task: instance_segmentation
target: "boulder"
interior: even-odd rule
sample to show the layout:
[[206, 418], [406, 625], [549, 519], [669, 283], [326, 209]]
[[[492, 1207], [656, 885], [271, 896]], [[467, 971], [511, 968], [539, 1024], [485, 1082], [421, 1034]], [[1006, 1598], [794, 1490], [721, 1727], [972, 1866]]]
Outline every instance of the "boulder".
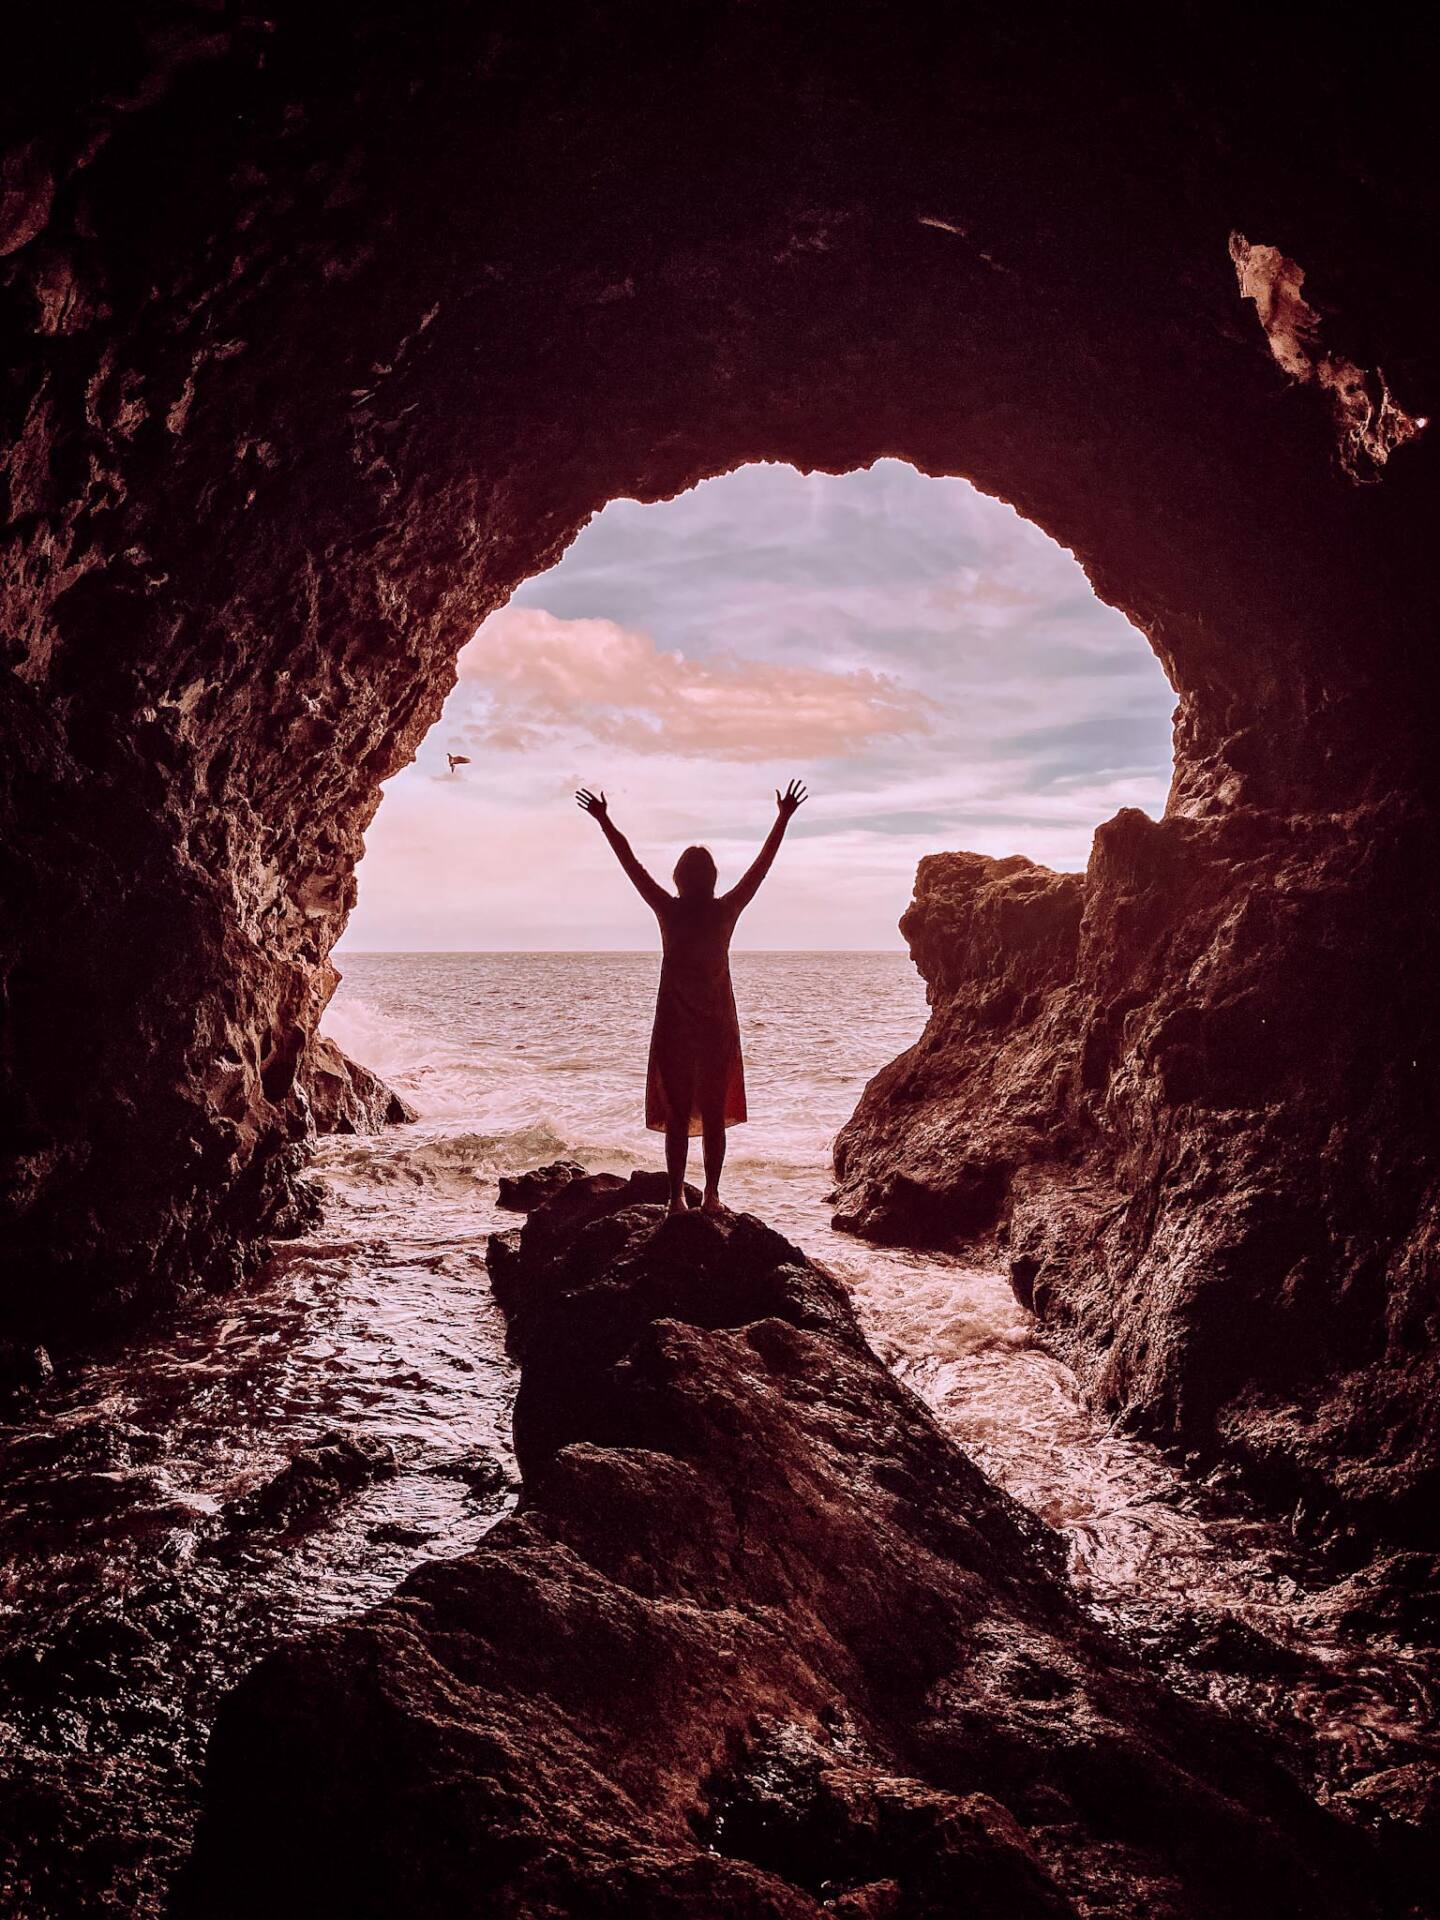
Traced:
[[501, 1175], [498, 1181], [497, 1205], [504, 1209], [525, 1213], [531, 1212], [574, 1180], [585, 1175], [586, 1169], [578, 1162], [571, 1160], [557, 1160], [537, 1169], [533, 1169], [518, 1175]]
[[299, 1449], [284, 1467], [259, 1488], [233, 1505], [227, 1516], [232, 1530], [242, 1532], [262, 1528], [294, 1530], [317, 1523], [348, 1495], [377, 1480], [393, 1476], [397, 1469], [392, 1447], [367, 1435], [331, 1431]]
[[841, 1285], [756, 1218], [665, 1213], [649, 1198], [655, 1177], [576, 1179], [533, 1214], [503, 1263], [506, 1307], [523, 1374], [515, 1416], [523, 1500], [470, 1554], [418, 1568], [388, 1603], [273, 1654], [226, 1701], [209, 1750], [201, 1827], [176, 1910], [180, 1916], [546, 1916], [913, 1916], [1021, 1920], [1085, 1914], [1188, 1920], [1281, 1914], [1359, 1920], [1395, 1905], [1360, 1833], [1309, 1800], [1267, 1739], [1160, 1685], [1082, 1612], [1065, 1579], [1059, 1540], [985, 1478], [867, 1348]]
[[318, 1034], [311, 1039], [297, 1079], [307, 1098], [315, 1130], [319, 1135], [379, 1133], [389, 1126], [411, 1123], [417, 1116], [415, 1110], [369, 1069], [350, 1060], [329, 1036]]

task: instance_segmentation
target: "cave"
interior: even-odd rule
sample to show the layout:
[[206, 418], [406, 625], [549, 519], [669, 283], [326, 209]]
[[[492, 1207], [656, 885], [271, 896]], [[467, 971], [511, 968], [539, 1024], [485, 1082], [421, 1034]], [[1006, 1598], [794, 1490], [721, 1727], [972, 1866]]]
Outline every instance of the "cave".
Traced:
[[6, 1373], [19, 1384], [193, 1295], [236, 1287], [313, 1215], [316, 1035], [380, 783], [406, 763], [441, 709], [464, 640], [614, 496], [656, 501], [753, 460], [839, 474], [889, 456], [999, 496], [1076, 555], [1097, 592], [1148, 637], [1176, 691], [1175, 776], [1163, 821], [1124, 812], [1099, 830], [1084, 878], [940, 849], [922, 868], [905, 928], [933, 1004], [925, 1039], [874, 1080], [838, 1147], [839, 1217], [877, 1239], [1000, 1247], [1047, 1337], [1116, 1418], [1202, 1461], [1236, 1463], [1273, 1508], [1323, 1511], [1362, 1542], [1433, 1551], [1437, 1476], [1436, 902], [1433, 608], [1435, 192], [1429, 146], [1432, 28], [1396, 15], [1358, 39], [1226, 7], [1023, 16], [1002, 9], [574, 8], [280, 4], [267, 12], [160, 1], [115, 13], [60, 4], [17, 31], [0, 143], [5, 675], [0, 692], [0, 1208]]

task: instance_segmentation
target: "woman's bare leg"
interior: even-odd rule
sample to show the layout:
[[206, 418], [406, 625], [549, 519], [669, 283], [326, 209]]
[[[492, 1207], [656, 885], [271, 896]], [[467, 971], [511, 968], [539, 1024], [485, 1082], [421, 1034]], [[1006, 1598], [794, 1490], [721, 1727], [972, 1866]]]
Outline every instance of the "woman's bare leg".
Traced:
[[723, 1119], [706, 1117], [703, 1122], [703, 1153], [705, 1177], [705, 1187], [702, 1209], [708, 1212], [720, 1212], [720, 1205], [718, 1189], [726, 1151], [726, 1131]]
[[669, 1211], [673, 1213], [686, 1210], [688, 1204], [685, 1196], [684, 1187], [689, 1147], [689, 1134], [687, 1122], [682, 1122], [668, 1124], [665, 1133], [666, 1167], [669, 1180]]

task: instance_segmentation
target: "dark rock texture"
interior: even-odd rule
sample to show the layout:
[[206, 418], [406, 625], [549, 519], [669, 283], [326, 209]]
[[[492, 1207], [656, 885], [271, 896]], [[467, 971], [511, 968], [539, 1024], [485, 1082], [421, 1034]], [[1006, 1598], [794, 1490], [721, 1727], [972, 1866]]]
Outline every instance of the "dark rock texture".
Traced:
[[998, 1243], [1008, 1255], [1016, 1291], [1102, 1402], [1159, 1436], [1237, 1457], [1273, 1498], [1346, 1513], [1398, 1538], [1435, 1543], [1440, 1471], [1440, 1360], [1435, 1283], [1429, 1029], [1416, 1024], [1416, 1001], [1380, 986], [1419, 958], [1394, 953], [1397, 901], [1426, 862], [1418, 821], [1386, 805], [1278, 823], [1239, 803], [1205, 819], [1124, 813], [1099, 830], [1086, 877], [960, 853], [925, 860], [903, 927], [933, 1007], [923, 1039], [874, 1079], [836, 1145], [839, 1223], [886, 1240]]
[[389, 1126], [409, 1123], [417, 1117], [414, 1110], [370, 1070], [350, 1060], [329, 1037], [319, 1033], [311, 1038], [296, 1082], [308, 1101], [311, 1119], [318, 1134], [362, 1134], [378, 1132]]
[[504, 1209], [528, 1213], [553, 1196], [573, 1180], [584, 1176], [586, 1170], [580, 1163], [568, 1160], [559, 1160], [521, 1174], [500, 1176], [497, 1185], [497, 1204]]
[[346, 1496], [375, 1481], [393, 1476], [397, 1469], [394, 1451], [388, 1444], [363, 1433], [351, 1434], [332, 1430], [298, 1450], [271, 1479], [231, 1507], [226, 1517], [232, 1530], [243, 1532], [262, 1527], [295, 1530], [313, 1524]]
[[[1411, 1526], [1434, 1500], [1440, 924], [1435, 756], [1437, 437], [1413, 424], [1437, 410], [1433, 16], [1381, 7], [1362, 33], [1296, 31], [1290, 16], [1227, 5], [1118, 10], [769, 5], [472, 7], [445, 0], [282, 0], [261, 12], [163, 0], [104, 10], [60, 0], [8, 22], [0, 179], [0, 1336], [63, 1346], [97, 1319], [240, 1276], [258, 1235], [296, 1227], [309, 1120], [298, 1088], [379, 790], [436, 717], [471, 629], [615, 494], [651, 500], [753, 458], [842, 471], [884, 454], [976, 481], [1062, 540], [1152, 642], [1177, 689], [1176, 780], [1163, 829], [1124, 816], [1101, 836], [1085, 895], [1073, 1030], [1021, 1074], [1093, 1148], [1045, 1146], [1095, 1182], [1029, 1207], [1016, 1246], [1059, 1339], [1107, 1396], [1170, 1435], [1216, 1437]], [[1018, 1206], [999, 1178], [1031, 1123], [1019, 1092], [1003, 1135], [938, 1167], [893, 1135], [926, 1236]], [[910, 1205], [856, 1134], [847, 1148], [848, 1209], [895, 1223]]]
[[178, 1911], [197, 1916], [565, 1915], [1000, 1916], [1366, 1916], [1402, 1908], [1361, 1833], [1312, 1804], [1263, 1741], [1151, 1680], [1079, 1610], [1061, 1573], [1058, 1542], [981, 1475], [864, 1345], [842, 1287], [753, 1217], [661, 1216], [646, 1181], [577, 1181], [533, 1215], [502, 1270], [522, 1381], [516, 1416], [523, 1503], [468, 1556], [422, 1567], [378, 1610], [273, 1655], [228, 1700], [211, 1745], [202, 1828]]
[[861, 1107], [835, 1143], [837, 1226], [880, 1240], [939, 1245], [994, 1236], [1018, 1168], [1064, 1148], [1065, 1099], [1077, 1047], [1072, 997], [1086, 887], [1081, 876], [1052, 873], [1019, 856], [1000, 861], [959, 853], [927, 857], [920, 865], [914, 902], [900, 924], [927, 984], [933, 1012], [920, 1042], [870, 1082]]

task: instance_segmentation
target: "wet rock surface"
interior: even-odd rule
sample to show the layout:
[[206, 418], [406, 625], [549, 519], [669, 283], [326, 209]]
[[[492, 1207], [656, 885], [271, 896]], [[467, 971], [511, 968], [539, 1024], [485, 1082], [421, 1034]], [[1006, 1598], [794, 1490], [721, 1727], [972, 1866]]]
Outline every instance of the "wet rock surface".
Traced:
[[498, 1182], [498, 1205], [508, 1210], [529, 1213], [555, 1195], [573, 1180], [585, 1176], [586, 1170], [579, 1162], [571, 1160], [557, 1160], [543, 1167], [517, 1175], [501, 1175]]
[[[322, 1143], [316, 1161], [331, 1190], [326, 1231], [281, 1253], [253, 1286], [187, 1308], [17, 1397], [0, 1411], [0, 1914], [34, 1920], [159, 1920], [193, 1834], [206, 1741], [219, 1698], [276, 1643], [384, 1598], [421, 1558], [468, 1548], [510, 1501], [509, 1394], [502, 1325], [485, 1286], [481, 1227], [458, 1220], [440, 1260], [407, 1182], [357, 1195], [334, 1172], [372, 1143], [338, 1138]], [[396, 1130], [383, 1143], [397, 1157], [407, 1153], [407, 1132]]]
[[[511, 1341], [522, 1362], [515, 1431], [524, 1480], [521, 1507], [470, 1554], [418, 1570], [385, 1605], [272, 1656], [225, 1703], [209, 1754], [201, 1832], [178, 1906], [183, 1914], [861, 1914], [1361, 1915], [1424, 1910], [1404, 1864], [1301, 1790], [1280, 1744], [1164, 1687], [1081, 1611], [1063, 1576], [1056, 1537], [987, 1481], [868, 1351], [839, 1284], [752, 1216], [662, 1215], [645, 1180], [576, 1180], [534, 1214], [500, 1261]], [[1420, 1780], [1393, 1783], [1399, 1810], [1424, 1799]]]
[[342, 1498], [375, 1480], [393, 1476], [397, 1469], [394, 1449], [386, 1443], [363, 1434], [330, 1432], [299, 1450], [270, 1481], [233, 1505], [226, 1517], [231, 1528], [241, 1532], [263, 1527], [292, 1530], [315, 1523]]
[[318, 1033], [310, 1041], [298, 1082], [307, 1099], [316, 1133], [373, 1134], [388, 1126], [410, 1123], [417, 1117], [414, 1110], [373, 1072], [349, 1059], [329, 1037]]

